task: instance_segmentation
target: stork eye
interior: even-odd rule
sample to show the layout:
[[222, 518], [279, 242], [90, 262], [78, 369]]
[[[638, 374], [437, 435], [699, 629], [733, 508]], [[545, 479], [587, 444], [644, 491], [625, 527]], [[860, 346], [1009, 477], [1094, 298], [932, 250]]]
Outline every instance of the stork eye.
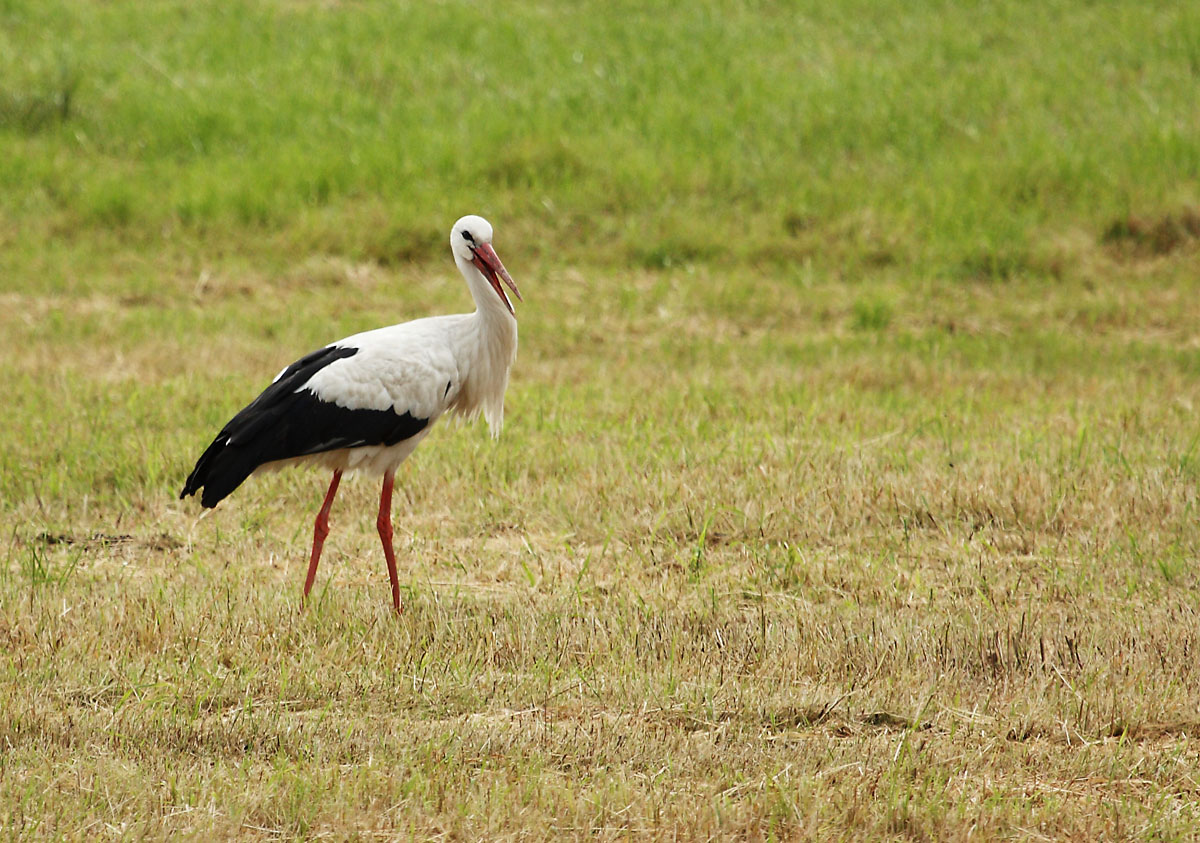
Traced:
[[461, 232], [463, 239], [471, 243], [475, 242], [473, 235], [469, 231], [465, 230]]

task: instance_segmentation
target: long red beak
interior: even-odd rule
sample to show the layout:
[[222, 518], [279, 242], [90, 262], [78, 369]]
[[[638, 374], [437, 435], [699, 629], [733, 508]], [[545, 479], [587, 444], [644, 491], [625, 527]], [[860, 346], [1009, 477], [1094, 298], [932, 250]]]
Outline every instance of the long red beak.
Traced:
[[523, 300], [518, 288], [491, 245], [485, 243], [474, 247], [472, 263], [479, 269], [492, 286], [514, 316], [515, 312], [509, 299], [501, 285], [501, 279], [516, 296], [518, 300]]

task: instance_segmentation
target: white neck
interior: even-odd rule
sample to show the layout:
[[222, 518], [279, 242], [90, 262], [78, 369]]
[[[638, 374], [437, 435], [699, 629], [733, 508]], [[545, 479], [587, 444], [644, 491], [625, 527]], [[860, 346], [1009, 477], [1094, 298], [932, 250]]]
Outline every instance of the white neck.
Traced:
[[517, 320], [483, 274], [471, 263], [455, 255], [455, 262], [467, 283], [476, 305], [476, 310], [472, 317], [475, 327], [470, 333], [471, 341], [465, 351], [469, 359], [467, 380], [456, 404], [459, 411], [470, 416], [482, 412], [494, 437], [498, 435], [503, 423], [503, 400], [508, 378], [508, 371], [515, 359], [517, 348]]

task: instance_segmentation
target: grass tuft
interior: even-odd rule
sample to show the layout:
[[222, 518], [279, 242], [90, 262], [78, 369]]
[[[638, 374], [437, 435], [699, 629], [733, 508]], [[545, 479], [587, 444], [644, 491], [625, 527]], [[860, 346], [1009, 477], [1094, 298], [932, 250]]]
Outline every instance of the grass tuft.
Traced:
[[1131, 216], [1115, 219], [1103, 232], [1102, 241], [1116, 249], [1123, 250], [1146, 256], [1163, 256], [1189, 246], [1200, 239], [1200, 210], [1189, 207], [1154, 218]]
[[0, 88], [0, 131], [14, 131], [27, 135], [32, 135], [66, 123], [73, 118], [73, 108], [80, 85], [80, 73], [76, 68], [64, 62], [59, 64], [56, 70], [48, 73], [42, 70], [39, 77], [31, 75], [24, 78], [9, 79], [6, 87]]

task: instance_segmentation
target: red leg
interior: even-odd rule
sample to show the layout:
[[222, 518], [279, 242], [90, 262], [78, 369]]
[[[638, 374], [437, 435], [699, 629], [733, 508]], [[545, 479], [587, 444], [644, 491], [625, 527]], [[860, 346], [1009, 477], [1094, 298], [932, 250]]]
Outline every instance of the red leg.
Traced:
[[328, 517], [343, 472], [339, 469], [334, 471], [323, 505], [318, 514], [315, 522], [313, 546], [303, 592], [303, 600], [306, 602], [315, 579], [316, 572], [324, 542], [329, 532]]
[[377, 526], [385, 554], [391, 586], [393, 603], [396, 613], [401, 614], [403, 610], [401, 605], [397, 571], [394, 551], [392, 543], [393, 535], [391, 520], [391, 503], [394, 481], [394, 470], [390, 470], [385, 473], [381, 495]]

